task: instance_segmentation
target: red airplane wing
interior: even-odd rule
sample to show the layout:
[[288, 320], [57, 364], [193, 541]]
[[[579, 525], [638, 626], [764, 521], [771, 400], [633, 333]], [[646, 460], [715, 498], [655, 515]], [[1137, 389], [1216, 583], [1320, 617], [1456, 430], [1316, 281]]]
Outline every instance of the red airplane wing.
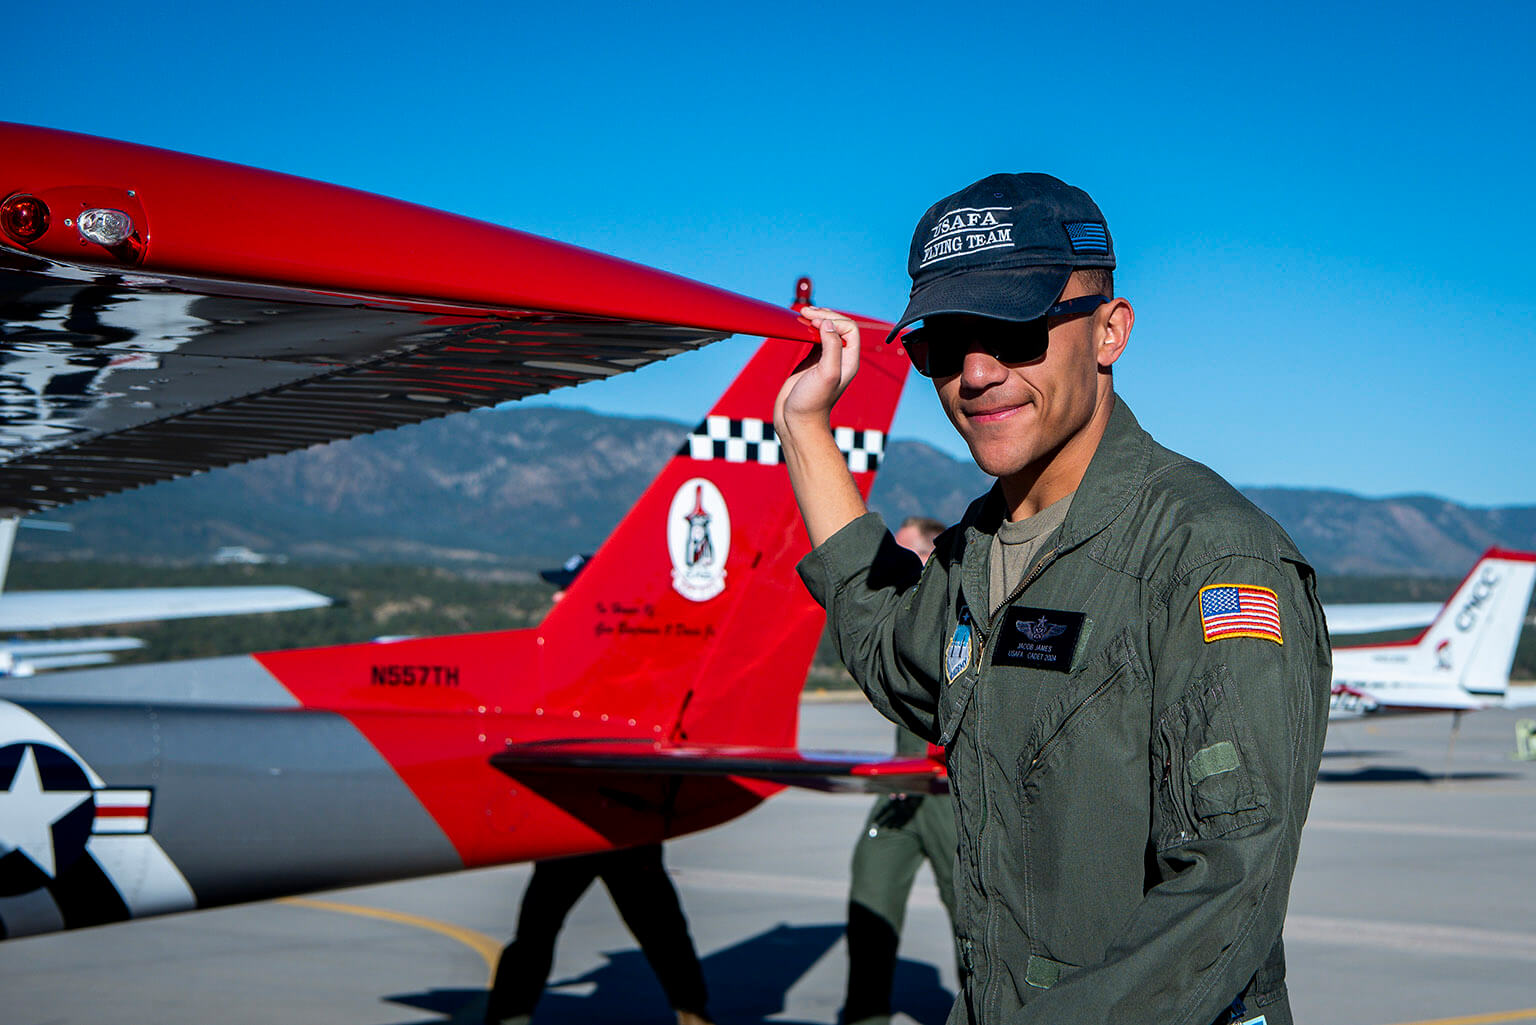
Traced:
[[736, 333], [811, 338], [792, 312], [669, 274], [506, 228], [306, 179], [73, 133], [0, 123], [0, 428], [0, 510], [31, 512], [221, 466], [612, 376]]

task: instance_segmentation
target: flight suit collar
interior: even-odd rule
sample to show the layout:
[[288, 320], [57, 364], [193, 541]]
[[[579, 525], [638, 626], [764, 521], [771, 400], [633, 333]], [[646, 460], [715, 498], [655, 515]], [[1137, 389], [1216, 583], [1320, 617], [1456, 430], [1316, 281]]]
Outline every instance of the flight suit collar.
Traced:
[[1061, 529], [1061, 551], [1077, 547], [1094, 537], [1123, 513], [1146, 481], [1152, 458], [1152, 439], [1142, 428], [1124, 400], [1116, 396], [1108, 424], [1076, 494]]
[[[1058, 540], [1050, 549], [1057, 556], [1085, 544], [1108, 526], [1125, 510], [1144, 483], [1151, 464], [1152, 442], [1124, 400], [1115, 395], [1110, 418], [1057, 536]], [[995, 483], [981, 501], [971, 522], [966, 527], [967, 544], [961, 567], [961, 589], [973, 617], [986, 627], [990, 620], [987, 579], [991, 541], [1007, 514], [1000, 483]]]

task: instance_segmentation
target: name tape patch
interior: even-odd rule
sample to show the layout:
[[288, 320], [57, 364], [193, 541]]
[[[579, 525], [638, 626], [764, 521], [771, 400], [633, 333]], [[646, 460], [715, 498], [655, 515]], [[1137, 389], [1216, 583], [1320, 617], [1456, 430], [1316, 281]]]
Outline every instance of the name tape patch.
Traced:
[[1017, 606], [1011, 606], [1001, 614], [999, 639], [993, 652], [992, 664], [1023, 667], [1068, 673], [1085, 617], [1085, 613]]

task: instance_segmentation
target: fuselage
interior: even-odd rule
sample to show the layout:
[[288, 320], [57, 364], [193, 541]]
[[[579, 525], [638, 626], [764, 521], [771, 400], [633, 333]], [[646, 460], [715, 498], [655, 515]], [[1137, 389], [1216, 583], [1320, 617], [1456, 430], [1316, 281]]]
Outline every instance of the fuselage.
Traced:
[[[672, 782], [646, 775], [611, 778], [605, 796], [563, 774], [529, 771], [514, 777], [490, 765], [490, 756], [513, 745], [570, 736], [573, 717], [473, 703], [447, 707], [307, 708], [251, 655], [151, 666], [134, 666], [7, 681], [0, 691], [0, 776], [12, 780], [0, 804], [0, 916], [9, 937], [167, 912], [579, 852], [673, 836], [719, 823], [750, 808], [772, 790], [715, 778]], [[656, 725], [623, 715], [617, 695], [606, 711], [594, 699], [583, 735], [619, 738], [652, 737]], [[401, 688], [450, 688], [448, 679], [430, 673], [419, 683], [381, 683], [392, 696]], [[383, 665], [399, 665], [400, 647], [388, 645]]]

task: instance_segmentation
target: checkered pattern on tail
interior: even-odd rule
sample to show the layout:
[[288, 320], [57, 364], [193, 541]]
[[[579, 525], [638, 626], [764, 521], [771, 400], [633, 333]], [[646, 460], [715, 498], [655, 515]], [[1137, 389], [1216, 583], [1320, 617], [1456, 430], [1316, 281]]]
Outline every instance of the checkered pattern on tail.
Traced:
[[[728, 462], [774, 465], [782, 462], [782, 452], [771, 423], [755, 418], [736, 419], [722, 416], [708, 416], [690, 435], [677, 454], [698, 460], [722, 460]], [[881, 431], [836, 427], [833, 434], [839, 449], [845, 454], [851, 472], [876, 471], [883, 455], [885, 434]]]

